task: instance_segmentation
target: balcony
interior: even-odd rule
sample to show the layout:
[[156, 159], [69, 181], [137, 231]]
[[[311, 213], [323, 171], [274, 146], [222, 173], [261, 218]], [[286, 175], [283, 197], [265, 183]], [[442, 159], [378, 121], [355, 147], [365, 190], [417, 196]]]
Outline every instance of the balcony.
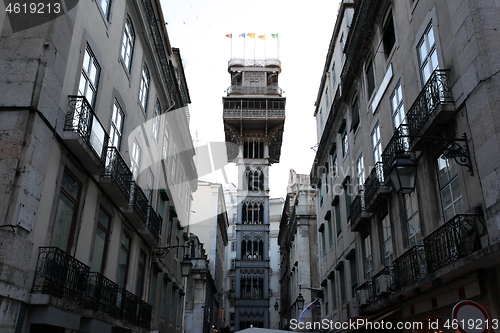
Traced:
[[358, 232], [362, 230], [365, 225], [365, 223], [369, 221], [371, 217], [371, 214], [365, 212], [365, 202], [363, 192], [355, 197], [350, 206], [350, 210], [351, 216], [350, 214], [351, 224], [351, 231]]
[[396, 153], [403, 152], [410, 152], [410, 142], [408, 137], [409, 133], [409, 126], [402, 123], [396, 131], [387, 145], [382, 154], [383, 174], [387, 175], [396, 156]]
[[119, 289], [118, 285], [97, 272], [89, 272], [89, 267], [60, 249], [53, 247], [40, 247], [37, 265], [33, 282], [32, 292], [47, 294], [61, 299], [65, 299], [81, 305], [85, 308], [109, 315], [110, 317], [123, 320], [146, 329], [150, 328], [152, 310], [151, 306], [135, 295], [123, 289]]
[[62, 139], [87, 170], [93, 175], [101, 175], [106, 161], [106, 156], [109, 137], [106, 131], [94, 112], [91, 106], [84, 96], [69, 96], [69, 109], [66, 115], [63, 137]]
[[105, 169], [104, 175], [99, 178], [100, 185], [118, 207], [123, 207], [128, 205], [131, 193], [131, 185], [133, 182], [133, 175], [125, 161], [118, 150], [114, 147], [109, 147], [107, 150]]
[[141, 188], [134, 182], [130, 182], [130, 195], [129, 200], [127, 205], [121, 208], [122, 212], [129, 221], [133, 224], [136, 229], [141, 230], [145, 229], [148, 219], [148, 213], [150, 205], [148, 199]]
[[277, 95], [281, 96], [282, 92], [281, 88], [277, 85], [272, 85], [260, 87], [256, 87], [237, 85], [231, 85], [227, 90], [227, 95]]
[[470, 214], [460, 214], [455, 216], [424, 238], [424, 244], [426, 252], [427, 267], [430, 273], [437, 271], [437, 270], [473, 253], [481, 248], [478, 229], [478, 216]]
[[364, 197], [365, 207], [366, 211], [373, 211], [383, 202], [386, 197], [390, 192], [390, 188], [384, 185], [385, 183], [384, 173], [383, 169], [384, 169], [382, 162], [377, 162], [370, 173], [366, 180], [364, 184]]
[[409, 127], [409, 134], [414, 135], [431, 135], [440, 134], [444, 126], [447, 126], [448, 122], [455, 114], [455, 109], [452, 95], [449, 83], [449, 70], [435, 70], [430, 77], [417, 97], [415, 101], [408, 111], [407, 120]]
[[415, 245], [396, 259], [395, 258], [394, 265], [394, 275], [396, 288], [402, 288], [408, 285], [417, 281], [426, 276], [427, 272], [424, 245]]
[[228, 62], [228, 67], [237, 66], [261, 67], [280, 67], [281, 63], [279, 59], [270, 58], [266, 59], [253, 59], [235, 58], [231, 58]]
[[160, 218], [157, 214], [152, 206], [147, 206], [147, 218], [146, 229], [142, 232], [141, 232], [145, 234], [145, 238], [149, 245], [155, 247], [160, 239], [160, 235], [162, 222]]
[[226, 98], [224, 102], [223, 116], [225, 120], [238, 120], [243, 119], [258, 120], [260, 119], [265, 120], [274, 118], [280, 120], [284, 120], [285, 116], [285, 99], [238, 99]]

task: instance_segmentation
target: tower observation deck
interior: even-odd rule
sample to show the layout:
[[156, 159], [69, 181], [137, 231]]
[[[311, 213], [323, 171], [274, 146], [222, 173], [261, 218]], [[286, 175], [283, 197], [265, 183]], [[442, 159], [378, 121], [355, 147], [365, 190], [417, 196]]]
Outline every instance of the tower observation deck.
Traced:
[[227, 96], [223, 96], [223, 117], [228, 160], [236, 163], [238, 167], [238, 183], [237, 190], [238, 204], [236, 228], [236, 251], [234, 291], [234, 332], [250, 327], [258, 327], [269, 328], [270, 297], [269, 276], [270, 272], [269, 261], [269, 168], [271, 164], [279, 162], [285, 118], [285, 106], [286, 98], [282, 96], [282, 91], [278, 85], [278, 77], [281, 71], [281, 62], [277, 59], [246, 59], [234, 58], [228, 61], [228, 69], [231, 79], [231, 84], [227, 90]]

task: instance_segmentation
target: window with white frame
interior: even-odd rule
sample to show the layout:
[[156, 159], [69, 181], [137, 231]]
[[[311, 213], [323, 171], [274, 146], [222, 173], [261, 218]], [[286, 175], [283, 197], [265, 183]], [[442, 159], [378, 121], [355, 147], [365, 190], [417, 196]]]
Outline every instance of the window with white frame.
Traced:
[[371, 237], [369, 233], [364, 239], [363, 242], [363, 246], [365, 269], [365, 279], [366, 281], [371, 280], [372, 275], [373, 271], [373, 255], [371, 245]]
[[341, 141], [342, 145], [342, 157], [345, 158], [349, 152], [349, 146], [348, 137], [346, 129], [344, 129], [342, 133]]
[[405, 113], [403, 99], [402, 89], [400, 80], [398, 81], [393, 91], [390, 96], [391, 107], [393, 123], [395, 129], [397, 129], [401, 124], [405, 123]]
[[434, 33], [433, 29], [432, 20], [427, 27], [417, 46], [417, 51], [419, 62], [421, 77], [422, 81], [422, 85], [424, 85], [430, 77], [433, 71], [438, 68], [438, 57], [437, 53]]
[[129, 73], [130, 71], [132, 58], [135, 41], [135, 34], [132, 22], [128, 14], [125, 21], [124, 33], [123, 31], [121, 50], [121, 58], [126, 69]]
[[150, 83], [150, 75], [148, 67], [144, 62], [141, 74], [141, 79], [139, 91], [139, 102], [141, 107], [145, 112], [147, 105], [147, 101], [149, 93]]
[[356, 166], [357, 178], [358, 184], [358, 188], [360, 191], [363, 190], [364, 178], [364, 168], [363, 155], [361, 152], [358, 158], [357, 157]]
[[335, 150], [331, 156], [331, 161], [332, 159], [331, 166], [331, 175], [332, 179], [335, 179], [337, 177], [338, 171], [338, 166], [337, 153]]
[[174, 183], [176, 183], [177, 169], [177, 153], [174, 149], [174, 153], [172, 157], [171, 174], [173, 184]]
[[382, 152], [382, 148], [380, 134], [380, 129], [379, 122], [377, 122], [372, 131], [371, 135], [372, 147], [374, 162], [375, 163], [382, 161], [382, 156], [381, 158]]
[[161, 109], [161, 105], [159, 99], [156, 99], [153, 117], [152, 122], [152, 131], [153, 137], [155, 141], [158, 141], [159, 131], [160, 119]]
[[165, 127], [163, 138], [162, 157], [166, 164], [167, 162], [168, 155], [169, 149], [169, 135], [168, 128]]
[[458, 164], [452, 159], [447, 159], [443, 154], [437, 159], [438, 177], [442, 209], [443, 210], [444, 220], [447, 221], [455, 215], [463, 212], [462, 193], [460, 181], [458, 175]]
[[110, 132], [109, 139], [109, 146], [114, 147], [119, 150], [120, 148], [122, 138], [124, 119], [124, 114], [116, 98], [113, 107]]
[[381, 224], [382, 230], [382, 236], [383, 258], [383, 262], [385, 267], [392, 266], [393, 258], [394, 255], [393, 252], [392, 233], [390, 219], [389, 215], [386, 215]]
[[131, 171], [133, 175], [133, 180], [137, 180], [139, 172], [140, 164], [141, 153], [141, 149], [138, 142], [137, 141], [133, 141], [132, 146], [130, 158], [131, 160]]
[[100, 8], [101, 8], [103, 15], [105, 19], [109, 19], [109, 15], [110, 11], [111, 0], [97, 0], [96, 2], [98, 3]]
[[101, 68], [96, 58], [89, 45], [87, 44], [86, 46], [79, 85], [78, 94], [81, 96], [85, 96], [87, 100], [93, 108], [95, 105], [95, 100], [97, 92], [98, 86], [99, 77]]
[[148, 168], [148, 177], [147, 182], [146, 195], [150, 204], [152, 201], [153, 193], [154, 179], [154, 175], [151, 169], [152, 168]]
[[422, 239], [420, 223], [418, 211], [418, 198], [415, 190], [410, 194], [404, 196], [407, 226], [408, 246], [409, 248], [413, 246], [422, 244]]

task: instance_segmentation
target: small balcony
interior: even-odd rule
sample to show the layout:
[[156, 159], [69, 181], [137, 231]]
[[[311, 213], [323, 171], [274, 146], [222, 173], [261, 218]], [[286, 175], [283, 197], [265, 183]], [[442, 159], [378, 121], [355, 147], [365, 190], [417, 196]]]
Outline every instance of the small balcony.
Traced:
[[404, 152], [410, 152], [410, 140], [408, 136], [409, 134], [409, 125], [402, 124], [398, 128], [385, 148], [382, 154], [383, 175], [387, 175], [395, 158], [397, 153]]
[[267, 99], [263, 98], [259, 99], [249, 98], [245, 98], [241, 99], [237, 98], [225, 98], [224, 103], [223, 116], [224, 120], [241, 120], [239, 119], [258, 120], [275, 119], [284, 121], [285, 115], [285, 99]]
[[147, 219], [146, 228], [141, 230], [141, 233], [144, 233], [147, 242], [150, 246], [155, 247], [160, 239], [160, 235], [162, 222], [160, 218], [157, 214], [152, 206], [147, 206]]
[[424, 242], [426, 253], [427, 266], [430, 274], [431, 273], [473, 253], [481, 248], [478, 229], [477, 227], [479, 223], [477, 215], [467, 214], [460, 214], [455, 216], [424, 238]]
[[356, 195], [350, 206], [350, 210], [351, 216], [350, 214], [351, 224], [351, 231], [356, 232], [361, 231], [366, 224], [371, 218], [371, 214], [365, 212], [365, 202], [364, 198], [363, 193]]
[[69, 108], [66, 117], [63, 136], [63, 140], [70, 149], [88, 171], [93, 175], [101, 175], [106, 161], [106, 156], [109, 138], [108, 134], [94, 112], [90, 104], [84, 96], [69, 96]]
[[267, 86], [260, 87], [246, 86], [240, 85], [231, 85], [227, 90], [227, 95], [277, 95], [281, 96], [282, 92], [281, 88], [275, 84]]
[[130, 195], [128, 203], [126, 206], [121, 208], [122, 212], [129, 221], [133, 224], [136, 229], [141, 230], [145, 229], [148, 221], [148, 212], [150, 208], [149, 201], [141, 187], [134, 182], [130, 182]]
[[407, 113], [407, 119], [409, 127], [409, 134], [414, 135], [435, 135], [441, 133], [444, 126], [447, 126], [448, 122], [455, 114], [455, 108], [449, 82], [449, 70], [435, 70], [426, 83]]
[[415, 245], [400, 256], [394, 260], [394, 270], [395, 286], [399, 289], [404, 287], [421, 279], [427, 275], [427, 271], [424, 246], [422, 245]]
[[120, 289], [117, 284], [97, 272], [89, 272], [90, 267], [58, 248], [52, 247], [39, 247], [39, 254], [32, 287], [32, 292], [46, 294], [73, 302], [91, 310], [106, 314], [110, 317], [122, 320], [149, 330], [152, 312], [152, 307], [135, 295], [124, 289]]
[[376, 210], [385, 199], [390, 192], [390, 188], [387, 186], [385, 186], [385, 183], [383, 163], [377, 162], [370, 173], [366, 180], [364, 184], [364, 195], [365, 207], [366, 211], [372, 211]]
[[133, 182], [133, 175], [125, 161], [118, 150], [114, 147], [108, 147], [104, 175], [99, 178], [100, 185], [118, 207], [123, 207], [128, 205], [131, 193], [131, 185]]

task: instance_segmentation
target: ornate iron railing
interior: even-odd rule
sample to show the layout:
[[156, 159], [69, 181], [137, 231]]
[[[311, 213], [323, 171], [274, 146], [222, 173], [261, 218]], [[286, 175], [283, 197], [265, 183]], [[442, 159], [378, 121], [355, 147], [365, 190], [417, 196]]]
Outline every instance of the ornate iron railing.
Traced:
[[281, 63], [279, 59], [270, 58], [264, 59], [253, 59], [235, 58], [231, 58], [228, 62], [228, 67], [235, 66], [252, 66], [259, 67], [276, 66], [280, 67]]
[[147, 225], [145, 225], [158, 240], [160, 236], [161, 226], [162, 221], [161, 220], [157, 214], [152, 206], [148, 206], [148, 214]]
[[453, 103], [453, 99], [451, 89], [449, 85], [449, 70], [435, 70], [431, 75], [408, 112], [407, 116], [409, 128], [409, 133], [412, 135], [417, 135], [423, 125], [440, 104], [449, 103]]
[[384, 150], [382, 154], [383, 172], [384, 175], [387, 175], [390, 169], [394, 159], [397, 153], [402, 152], [409, 152], [410, 148], [409, 133], [409, 128], [406, 124], [401, 124], [394, 134]]
[[138, 314], [140, 298], [125, 289], [119, 289], [118, 293], [117, 304], [120, 314], [120, 318], [126, 321], [133, 323], [138, 323]]
[[227, 94], [241, 94], [264, 95], [279, 95], [283, 94], [281, 88], [277, 85], [273, 85], [261, 87], [254, 87], [238, 85], [231, 85], [227, 90]]
[[377, 162], [371, 171], [364, 184], [364, 195], [365, 203], [370, 203], [373, 198], [376, 194], [379, 188], [384, 184], [384, 180], [383, 163], [381, 162]]
[[149, 329], [151, 324], [152, 310], [152, 306], [147, 303], [143, 301], [140, 301], [139, 305], [138, 316], [138, 322], [137, 324], [141, 327]]
[[32, 288], [33, 292], [40, 292], [71, 300], [77, 303], [81, 303], [85, 301], [89, 271], [89, 267], [60, 249], [55, 247], [40, 247], [36, 270]]
[[126, 197], [130, 197], [131, 189], [131, 183], [133, 179], [133, 175], [125, 161], [118, 150], [114, 147], [109, 147], [107, 151], [106, 165], [105, 170], [105, 176], [110, 177], [116, 182]]
[[351, 219], [351, 223], [356, 223], [356, 222], [361, 215], [364, 210], [364, 205], [363, 194], [361, 193], [356, 196], [352, 202], [350, 206]]
[[474, 252], [480, 248], [479, 235], [477, 228], [477, 216], [470, 214], [460, 214], [455, 216], [424, 238], [424, 243], [426, 251], [426, 259], [429, 272], [433, 272]]
[[131, 189], [132, 193], [131, 198], [129, 205], [133, 207], [145, 224], [147, 224], [148, 218], [149, 205], [149, 201], [143, 190], [136, 183], [132, 183]]
[[64, 130], [78, 133], [91, 148], [99, 159], [105, 164], [106, 158], [106, 153], [108, 145], [109, 137], [105, 129], [95, 114], [90, 104], [84, 96], [73, 96], [69, 95], [69, 109], [66, 115], [65, 125]]
[[396, 288], [401, 288], [419, 280], [424, 277], [427, 273], [424, 245], [415, 245], [396, 259], [394, 261], [394, 275]]
[[87, 307], [97, 311], [106, 313], [112, 316], [115, 315], [115, 310], [118, 292], [118, 285], [107, 278], [101, 274], [97, 272], [90, 272], [88, 282], [86, 302]]

